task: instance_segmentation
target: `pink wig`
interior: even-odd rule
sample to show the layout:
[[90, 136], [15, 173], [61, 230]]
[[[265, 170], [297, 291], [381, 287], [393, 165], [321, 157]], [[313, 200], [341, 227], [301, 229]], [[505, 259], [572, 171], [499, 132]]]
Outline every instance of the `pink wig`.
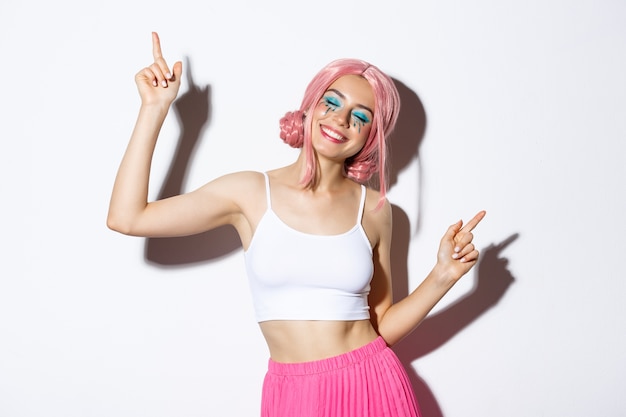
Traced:
[[303, 148], [306, 153], [307, 168], [301, 183], [311, 187], [315, 181], [317, 166], [311, 142], [312, 110], [317, 104], [332, 83], [339, 78], [345, 75], [357, 75], [366, 79], [372, 88], [375, 99], [375, 105], [372, 126], [368, 139], [359, 153], [346, 160], [344, 168], [347, 177], [359, 183], [365, 183], [378, 171], [381, 199], [386, 195], [386, 141], [394, 128], [400, 109], [400, 101], [399, 94], [392, 79], [376, 67], [364, 61], [353, 59], [341, 59], [332, 62], [323, 68], [308, 85], [299, 110], [287, 113], [280, 121], [280, 136], [286, 143], [295, 148]]

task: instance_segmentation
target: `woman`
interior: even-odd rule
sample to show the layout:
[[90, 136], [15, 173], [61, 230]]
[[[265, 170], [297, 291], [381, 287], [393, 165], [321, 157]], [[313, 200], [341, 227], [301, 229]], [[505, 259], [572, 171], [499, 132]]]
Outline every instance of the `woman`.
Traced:
[[[385, 197], [385, 141], [395, 125], [400, 103], [393, 81], [373, 65], [358, 60], [338, 60], [321, 70], [307, 88], [300, 110], [288, 113], [281, 121], [281, 136], [289, 145], [303, 149], [293, 164], [266, 173], [238, 172], [220, 177], [190, 193], [147, 203], [150, 165], [159, 131], [180, 86], [183, 64], [177, 61], [171, 69], [163, 58], [158, 35], [153, 33], [154, 62], [135, 76], [142, 102], [138, 118], [114, 185], [107, 223], [110, 228], [124, 234], [147, 237], [193, 235], [228, 223], [236, 229], [243, 245], [256, 316], [270, 352], [269, 368], [263, 385], [262, 416], [419, 416], [419, 410], [406, 374], [390, 347], [411, 332], [443, 296], [478, 260], [478, 251], [474, 248], [472, 230], [486, 214], [482, 211], [464, 226], [461, 221], [449, 227], [440, 243], [436, 265], [419, 287], [402, 301], [393, 304], [390, 272], [391, 208]], [[362, 185], [375, 173], [379, 173], [379, 192]]]

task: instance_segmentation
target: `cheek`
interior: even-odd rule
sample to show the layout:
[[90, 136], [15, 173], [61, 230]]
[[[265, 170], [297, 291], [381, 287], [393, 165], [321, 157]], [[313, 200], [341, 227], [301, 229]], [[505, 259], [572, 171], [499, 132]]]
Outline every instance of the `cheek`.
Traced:
[[314, 111], [314, 115], [318, 118], [322, 118], [326, 116], [330, 111], [329, 107], [325, 104], [322, 101], [315, 106]]
[[[358, 149], [354, 154], [353, 156], [361, 152], [366, 146], [368, 142], [370, 130], [372, 129], [367, 128], [369, 129], [362, 129], [361, 132], [362, 136], [359, 137], [358, 144]], [[367, 132], [364, 131], [367, 130]]]
[[368, 139], [372, 130], [372, 126], [371, 124], [367, 124], [367, 125], [361, 127], [359, 131], [359, 129], [358, 124], [356, 127], [360, 137], [365, 141]]

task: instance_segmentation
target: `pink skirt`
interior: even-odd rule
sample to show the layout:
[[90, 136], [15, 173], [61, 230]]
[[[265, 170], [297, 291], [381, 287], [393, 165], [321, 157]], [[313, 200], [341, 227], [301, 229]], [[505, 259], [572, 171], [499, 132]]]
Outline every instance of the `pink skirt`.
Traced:
[[369, 344], [350, 352], [327, 359], [301, 363], [279, 363], [270, 359], [263, 387], [261, 417], [417, 417], [421, 416], [411, 385], [405, 370], [395, 354], [386, 344], [383, 338], [379, 337]]

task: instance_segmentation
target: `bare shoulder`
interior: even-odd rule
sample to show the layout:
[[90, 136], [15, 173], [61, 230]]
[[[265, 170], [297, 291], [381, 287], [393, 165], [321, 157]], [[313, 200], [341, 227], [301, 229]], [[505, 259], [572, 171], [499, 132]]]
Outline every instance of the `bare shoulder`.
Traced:
[[233, 225], [237, 231], [244, 247], [248, 245], [256, 227], [265, 210], [265, 194], [264, 177], [262, 173], [251, 171], [241, 171], [223, 175], [207, 183], [197, 191], [201, 196], [196, 206], [202, 207], [202, 211], [208, 219], [206, 223], [212, 228], [220, 225], [229, 224]]
[[285, 166], [281, 167], [267, 171], [267, 174], [273, 184], [278, 184], [285, 185], [289, 187], [295, 187], [300, 188], [300, 176], [294, 168], [293, 166]]
[[241, 186], [252, 185], [263, 181], [263, 175], [261, 172], [253, 171], [239, 171], [222, 175], [214, 180], [212, 181], [218, 181], [226, 183], [233, 185]]
[[391, 206], [390, 202], [385, 198], [381, 198], [380, 192], [376, 190], [371, 188], [367, 188], [367, 192], [365, 206], [365, 212], [373, 217], [379, 221], [390, 221], [392, 213]]
[[363, 225], [371, 241], [372, 246], [376, 246], [382, 239], [389, 239], [392, 228], [392, 210], [391, 205], [386, 198], [381, 198], [381, 194], [376, 190], [368, 188], [363, 215]]
[[230, 191], [234, 193], [239, 193], [239, 191], [253, 189], [263, 184], [263, 174], [255, 171], [240, 171], [222, 175], [212, 180], [203, 186], [202, 188], [209, 189], [221, 189]]
[[240, 206], [246, 206], [253, 203], [258, 199], [259, 193], [264, 192], [264, 177], [261, 172], [251, 171], [240, 171], [223, 175], [207, 183], [203, 188], [210, 193], [216, 193], [228, 198]]
[[255, 188], [264, 183], [264, 177], [263, 173], [255, 171], [240, 171], [227, 174], [219, 178], [228, 183], [230, 186], [234, 186], [244, 188]]

